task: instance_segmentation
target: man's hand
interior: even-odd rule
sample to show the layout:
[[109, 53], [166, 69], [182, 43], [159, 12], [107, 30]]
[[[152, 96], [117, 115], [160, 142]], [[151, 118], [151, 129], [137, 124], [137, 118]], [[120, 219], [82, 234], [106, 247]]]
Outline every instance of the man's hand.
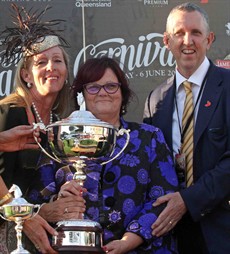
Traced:
[[33, 135], [34, 135], [39, 138], [39, 133], [38, 129], [34, 130], [32, 126], [26, 125], [20, 125], [22, 126], [17, 126], [8, 130], [1, 132], [0, 133], [0, 141], [1, 151], [4, 152], [12, 152], [25, 149], [36, 149], [39, 147], [38, 146], [35, 142]]
[[24, 232], [27, 236], [34, 244], [37, 249], [42, 253], [52, 254], [56, 254], [58, 253], [51, 248], [47, 233], [51, 235], [57, 235], [57, 233], [41, 216], [37, 215], [33, 218], [25, 221], [23, 226], [23, 230]]
[[177, 193], [171, 193], [161, 197], [157, 199], [155, 203], [153, 203], [153, 206], [157, 206], [166, 202], [167, 202], [167, 206], [166, 207], [161, 213], [158, 218], [152, 225], [152, 230], [153, 228], [152, 234], [158, 237], [163, 235], [172, 229], [187, 211], [187, 209], [183, 200], [179, 192], [175, 192]]

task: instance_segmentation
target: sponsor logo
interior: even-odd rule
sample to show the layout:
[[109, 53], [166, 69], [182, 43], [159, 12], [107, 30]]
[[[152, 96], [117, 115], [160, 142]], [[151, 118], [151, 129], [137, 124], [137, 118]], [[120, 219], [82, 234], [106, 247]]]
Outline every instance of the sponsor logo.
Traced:
[[112, 0], [76, 0], [75, 5], [78, 8], [86, 7], [91, 8], [110, 8], [112, 5]]
[[216, 61], [216, 65], [220, 67], [227, 68], [225, 69], [230, 69], [230, 54], [226, 56], [223, 60], [217, 59]]
[[162, 7], [169, 4], [168, 2], [170, 1], [166, 0], [138, 0], [138, 2], [142, 2], [145, 6], [158, 7]]

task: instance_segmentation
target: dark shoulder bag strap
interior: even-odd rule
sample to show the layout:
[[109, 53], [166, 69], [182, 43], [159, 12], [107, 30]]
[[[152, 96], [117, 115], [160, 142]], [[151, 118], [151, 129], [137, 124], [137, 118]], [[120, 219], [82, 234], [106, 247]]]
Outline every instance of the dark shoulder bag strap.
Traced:
[[[6, 119], [9, 109], [9, 105], [0, 105], [0, 132], [4, 131], [5, 129], [5, 125]], [[4, 171], [3, 160], [3, 153], [0, 149], [0, 174]]]

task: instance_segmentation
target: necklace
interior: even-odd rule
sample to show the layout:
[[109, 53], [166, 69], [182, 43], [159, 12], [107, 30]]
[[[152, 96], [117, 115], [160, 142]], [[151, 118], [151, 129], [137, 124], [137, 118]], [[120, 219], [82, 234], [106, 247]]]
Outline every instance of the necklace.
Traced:
[[[46, 130], [46, 127], [40, 115], [41, 114], [39, 114], [34, 102], [32, 102], [32, 106], [36, 115], [36, 116], [39, 121], [39, 123], [35, 124], [42, 130]], [[50, 110], [50, 119], [49, 124], [52, 124], [53, 120], [52, 110], [51, 112]]]

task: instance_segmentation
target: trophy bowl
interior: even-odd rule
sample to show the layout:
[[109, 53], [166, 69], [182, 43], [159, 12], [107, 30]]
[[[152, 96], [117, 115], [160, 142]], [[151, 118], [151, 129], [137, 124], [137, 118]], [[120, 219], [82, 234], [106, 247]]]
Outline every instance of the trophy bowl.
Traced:
[[[73, 166], [75, 171], [73, 177], [73, 179], [83, 186], [86, 179], [85, 169], [87, 160], [91, 160], [102, 157], [106, 157], [106, 161], [101, 162], [101, 165], [108, 163], [119, 156], [123, 152], [129, 141], [129, 130], [122, 129], [118, 130], [113, 126], [94, 117], [92, 113], [88, 111], [81, 110], [75, 111], [68, 117], [62, 120], [49, 125], [45, 128], [48, 136], [49, 152], [47, 151], [37, 142], [43, 152], [53, 159], [60, 163]], [[105, 253], [102, 247], [102, 233], [103, 231], [100, 224], [94, 221], [83, 219], [78, 219], [72, 220], [61, 221], [57, 223], [57, 228], [58, 236], [54, 236], [52, 240], [52, 247], [60, 253], [71, 253], [76, 252], [84, 254], [93, 253]], [[111, 158], [116, 144], [116, 136], [126, 134], [126, 141], [121, 151]]]
[[90, 158], [96, 158], [100, 157], [105, 156], [111, 153], [115, 145], [116, 139], [116, 134], [117, 130], [111, 125], [105, 122], [103, 122], [97, 119], [88, 111], [75, 111], [67, 118], [56, 122], [46, 127], [48, 134], [48, 140], [50, 148], [54, 157], [59, 161], [63, 163], [69, 163], [81, 157]]
[[32, 217], [34, 213], [34, 205], [30, 204], [6, 204], [5, 206], [4, 204], [1, 210], [4, 218], [11, 221], [15, 221], [15, 219], [19, 217], [23, 220], [26, 220]]

